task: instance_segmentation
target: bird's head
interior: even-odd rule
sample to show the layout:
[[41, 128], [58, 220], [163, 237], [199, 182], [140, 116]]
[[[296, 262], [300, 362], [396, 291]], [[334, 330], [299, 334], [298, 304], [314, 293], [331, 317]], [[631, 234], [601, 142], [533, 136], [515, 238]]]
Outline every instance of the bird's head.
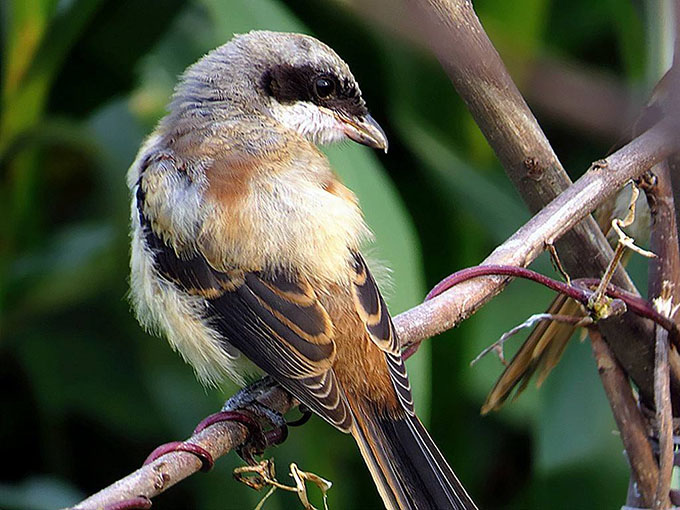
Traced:
[[174, 103], [196, 97], [224, 102], [227, 106], [238, 109], [246, 116], [249, 110], [270, 116], [286, 128], [293, 130], [314, 143], [329, 143], [347, 138], [370, 147], [387, 150], [388, 143], [384, 132], [369, 114], [358, 85], [348, 66], [331, 48], [312, 37], [298, 34], [263, 31], [255, 31], [232, 38], [230, 42], [208, 54], [196, 64], [188, 69], [176, 94]]

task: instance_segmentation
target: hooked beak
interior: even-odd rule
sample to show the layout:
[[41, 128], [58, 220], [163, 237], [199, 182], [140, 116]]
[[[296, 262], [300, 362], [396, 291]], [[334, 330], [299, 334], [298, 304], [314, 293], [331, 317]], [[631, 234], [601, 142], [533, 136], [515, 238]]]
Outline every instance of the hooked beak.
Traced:
[[371, 115], [367, 114], [364, 118], [352, 118], [342, 115], [336, 115], [336, 118], [342, 123], [344, 132], [347, 137], [356, 142], [376, 149], [383, 149], [387, 154], [388, 146], [388, 141], [384, 131]]

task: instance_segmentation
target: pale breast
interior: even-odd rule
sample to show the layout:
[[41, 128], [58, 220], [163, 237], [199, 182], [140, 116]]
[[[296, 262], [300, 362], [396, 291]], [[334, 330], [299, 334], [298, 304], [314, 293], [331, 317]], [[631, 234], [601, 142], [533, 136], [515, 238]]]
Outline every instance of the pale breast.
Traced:
[[[219, 179], [213, 179], [207, 197], [211, 208], [199, 239], [201, 249], [213, 263], [226, 268], [230, 266], [255, 268], [259, 269], [292, 268], [331, 282], [345, 281], [352, 250], [357, 250], [361, 242], [370, 235], [353, 194], [331, 174], [324, 156], [320, 154], [314, 158], [291, 158], [286, 161], [261, 161], [259, 170], [240, 175], [241, 179], [225, 182], [224, 172]], [[214, 184], [238, 189], [237, 194], [215, 189]]]

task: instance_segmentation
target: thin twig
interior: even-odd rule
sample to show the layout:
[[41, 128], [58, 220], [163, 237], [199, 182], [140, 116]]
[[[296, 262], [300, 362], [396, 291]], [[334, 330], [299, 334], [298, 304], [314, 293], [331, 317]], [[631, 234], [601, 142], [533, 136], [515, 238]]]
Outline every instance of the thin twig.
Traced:
[[295, 463], [291, 463], [289, 475], [293, 478], [295, 485], [291, 486], [281, 483], [276, 478], [275, 467], [272, 459], [266, 459], [253, 466], [245, 466], [239, 467], [234, 470], [234, 475], [235, 479], [254, 489], [259, 490], [270, 485], [270, 489], [257, 506], [255, 510], [262, 508], [265, 502], [271, 495], [275, 489], [279, 489], [290, 492], [295, 492], [303, 506], [307, 510], [316, 510], [314, 506], [309, 502], [308, 493], [305, 481], [309, 481], [318, 487], [322, 493], [324, 505], [324, 509], [328, 510], [327, 499], [327, 494], [332, 486], [331, 482], [313, 473], [302, 471]]
[[[534, 271], [522, 267], [498, 265], [481, 265], [459, 271], [447, 277], [434, 287], [425, 299], [430, 301], [445, 292], [449, 292], [457, 286], [472, 279], [484, 276], [508, 276], [524, 278], [534, 281], [563, 294], [585, 305], [589, 304], [595, 292], [589, 288], [599, 288], [600, 280], [596, 279], [581, 279], [573, 280], [571, 285], [552, 279]], [[675, 323], [659, 312], [648, 302], [636, 295], [631, 294], [610, 284], [604, 291], [605, 295], [616, 300], [623, 302], [628, 310], [654, 322], [669, 331], [676, 346], [680, 349], [680, 331]], [[598, 315], [596, 319], [607, 319], [610, 315]], [[612, 310], [615, 314], [617, 310]]]
[[607, 307], [605, 300], [605, 293], [606, 289], [610, 283], [615, 271], [625, 252], [626, 248], [631, 250], [647, 258], [653, 258], [657, 256], [650, 252], [637, 247], [633, 238], [629, 237], [622, 229], [631, 225], [635, 220], [635, 212], [637, 200], [640, 192], [638, 187], [633, 182], [631, 185], [631, 195], [627, 215], [622, 219], [616, 218], [612, 219], [611, 224], [612, 228], [618, 236], [618, 240], [613, 257], [608, 266], [588, 304], [589, 309], [594, 310]]
[[531, 316], [525, 321], [506, 332], [495, 342], [487, 347], [475, 358], [470, 362], [470, 366], [473, 366], [485, 356], [492, 351], [496, 351], [498, 356], [503, 364], [507, 366], [504, 354], [503, 348], [505, 341], [520, 332], [521, 330], [533, 327], [537, 322], [546, 321], [560, 322], [572, 325], [576, 327], [586, 326], [592, 324], [593, 320], [589, 317], [576, 316], [546, 313], [539, 313]]
[[656, 416], [659, 438], [659, 475], [652, 508], [656, 510], [671, 508], [669, 497], [670, 493], [674, 455], [672, 408], [670, 394], [670, 380], [668, 332], [660, 327], [656, 329], [656, 361], [654, 369], [655, 373], [655, 398]]
[[564, 268], [562, 264], [558, 254], [553, 244], [547, 244], [547, 248], [550, 254], [550, 258], [553, 265], [560, 274], [564, 280], [567, 284], [571, 284], [571, 278]]

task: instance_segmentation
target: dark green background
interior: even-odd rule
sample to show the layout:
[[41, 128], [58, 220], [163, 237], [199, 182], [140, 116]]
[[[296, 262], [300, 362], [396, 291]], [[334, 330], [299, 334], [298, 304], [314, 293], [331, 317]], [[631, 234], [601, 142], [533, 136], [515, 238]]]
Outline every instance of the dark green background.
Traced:
[[[186, 437], [201, 418], [214, 411], [235, 388], [205, 391], [165, 341], [146, 335], [133, 319], [127, 300], [128, 199], [124, 175], [141, 141], [161, 116], [178, 74], [189, 64], [236, 33], [257, 29], [300, 31], [320, 37], [346, 59], [358, 79], [372, 113], [388, 134], [391, 150], [386, 156], [349, 143], [327, 150], [340, 175], [358, 195], [378, 242], [366, 252], [393, 270], [380, 278], [394, 315], [420, 302], [428, 289], [449, 272], [477, 263], [530, 217], [491, 151], [436, 61], [424, 49], [357, 15], [346, 2], [311, 0], [154, 0], [5, 0], [0, 4], [2, 17], [2, 107], [0, 117], [0, 509], [45, 509], [66, 506], [135, 469], [158, 443]], [[492, 355], [471, 369], [468, 362], [502, 333], [545, 307], [551, 295], [533, 284], [518, 282], [459, 328], [427, 342], [409, 366], [420, 414], [466, 486], [484, 508], [617, 508], [624, 502], [627, 479], [625, 457], [587, 343], [573, 342], [558, 368], [538, 392], [533, 387], [500, 413], [481, 418], [478, 411], [502, 365]], [[603, 72], [644, 96], [654, 73], [655, 21], [647, 3], [610, 0], [478, 0], [474, 6], [522, 90], [526, 84], [528, 64], [539, 57], [557, 58]], [[285, 482], [290, 461], [333, 481], [330, 509], [380, 508], [379, 500], [352, 440], [315, 418], [268, 455], [275, 456], [280, 480]], [[230, 478], [240, 459], [229, 454], [208, 474], [195, 475], [155, 500], [154, 508], [253, 509], [262, 496]], [[535, 112], [573, 178], [608, 151], [617, 140], [583, 134]], [[278, 492], [264, 504], [266, 509], [301, 508], [294, 495]], [[553, 273], [544, 257], [534, 266], [542, 272]], [[388, 26], [394, 22], [395, 12], [385, 14]]]

